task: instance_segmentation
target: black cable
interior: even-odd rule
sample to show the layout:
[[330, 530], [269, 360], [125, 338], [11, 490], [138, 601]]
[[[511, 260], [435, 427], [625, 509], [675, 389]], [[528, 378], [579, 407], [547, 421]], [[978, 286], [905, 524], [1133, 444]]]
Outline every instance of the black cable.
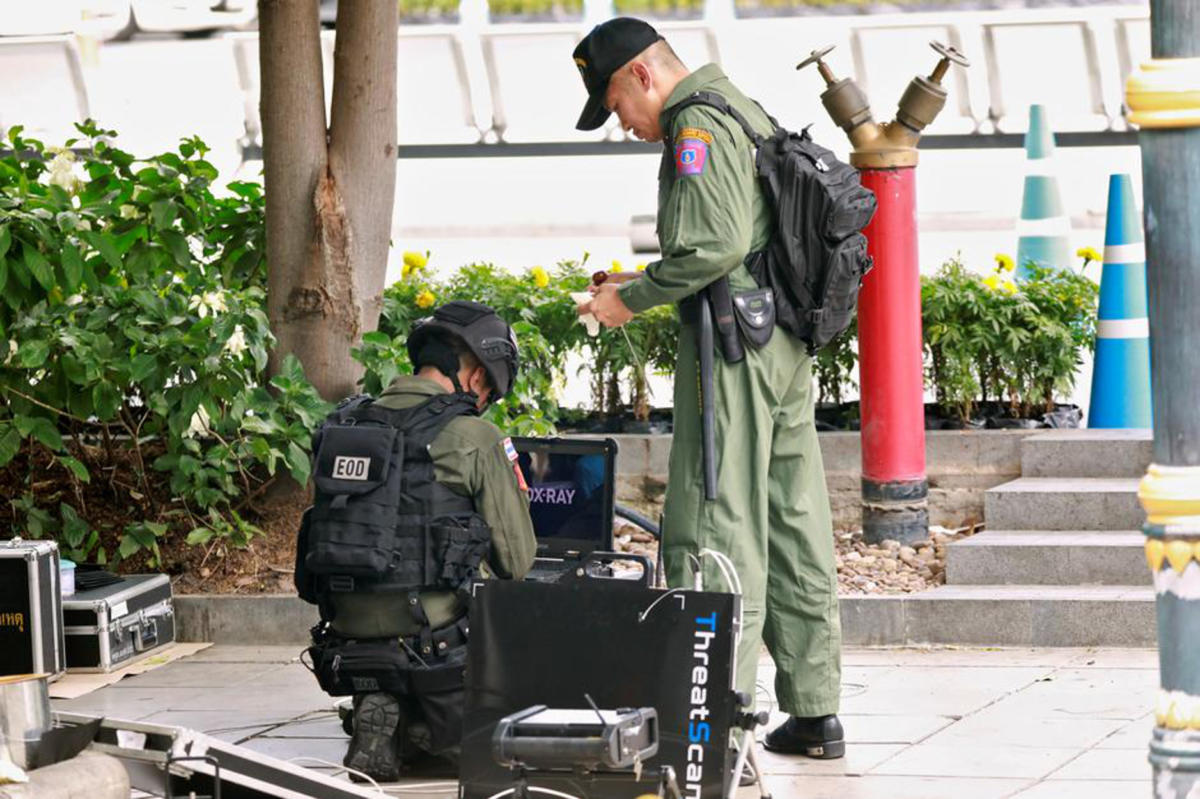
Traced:
[[617, 516], [630, 522], [648, 532], [658, 540], [660, 537], [660, 526], [656, 523], [645, 516], [632, 509], [616, 503], [615, 508], [615, 512]]

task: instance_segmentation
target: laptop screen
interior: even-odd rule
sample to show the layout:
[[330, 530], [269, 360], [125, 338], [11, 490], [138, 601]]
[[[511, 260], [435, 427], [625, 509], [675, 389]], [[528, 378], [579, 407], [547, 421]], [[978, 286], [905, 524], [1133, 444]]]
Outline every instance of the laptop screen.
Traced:
[[517, 437], [512, 440], [518, 453], [518, 462], [529, 486], [530, 510], [539, 556], [558, 557], [571, 553], [586, 554], [595, 551], [611, 551], [614, 504], [616, 443], [611, 439], [556, 439]]

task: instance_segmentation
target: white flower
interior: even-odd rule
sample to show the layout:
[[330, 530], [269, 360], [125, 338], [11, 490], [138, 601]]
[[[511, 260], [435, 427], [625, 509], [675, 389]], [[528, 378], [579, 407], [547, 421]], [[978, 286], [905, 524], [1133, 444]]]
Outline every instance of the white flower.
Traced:
[[69, 306], [74, 306], [80, 304], [83, 300], [82, 295], [77, 293], [72, 295], [65, 300], [65, 304]]
[[8, 365], [12, 361], [13, 357], [18, 353], [19, 346], [16, 340], [10, 339], [8, 342], [8, 353], [3, 362], [4, 365]]
[[224, 350], [236, 356], [240, 356], [248, 348], [242, 326], [238, 324], [224, 345]]
[[84, 218], [79, 218], [76, 223], [76, 229], [82, 231], [91, 231], [92, 227], [91, 223], [88, 219]]
[[62, 150], [55, 155], [48, 166], [50, 174], [49, 180], [50, 184], [59, 186], [69, 193], [74, 193], [78, 188], [81, 182], [76, 173], [74, 153], [69, 150]]
[[212, 291], [197, 295], [192, 296], [189, 301], [189, 309], [196, 311], [201, 318], [206, 318], [210, 310], [214, 317], [220, 312], [224, 312], [228, 310], [224, 300], [223, 294], [219, 291]]
[[191, 438], [197, 435], [204, 435], [210, 432], [210, 416], [202, 404], [192, 416], [188, 427], [182, 435], [186, 438]]
[[119, 214], [122, 219], [133, 219], [138, 217], [138, 209], [135, 205], [129, 204], [122, 204], [119, 209]]

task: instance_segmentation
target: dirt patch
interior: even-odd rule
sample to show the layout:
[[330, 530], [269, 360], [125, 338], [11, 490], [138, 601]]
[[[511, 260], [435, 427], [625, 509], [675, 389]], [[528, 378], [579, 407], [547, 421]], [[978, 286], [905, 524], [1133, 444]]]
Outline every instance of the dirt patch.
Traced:
[[293, 593], [295, 589], [293, 578], [297, 533], [302, 515], [311, 500], [305, 493], [279, 500], [265, 500], [247, 513], [247, 520], [259, 527], [264, 533], [252, 539], [246, 549], [237, 549], [220, 542], [210, 546], [184, 546], [174, 551], [178, 576], [173, 582], [176, 593], [190, 594], [205, 593]]

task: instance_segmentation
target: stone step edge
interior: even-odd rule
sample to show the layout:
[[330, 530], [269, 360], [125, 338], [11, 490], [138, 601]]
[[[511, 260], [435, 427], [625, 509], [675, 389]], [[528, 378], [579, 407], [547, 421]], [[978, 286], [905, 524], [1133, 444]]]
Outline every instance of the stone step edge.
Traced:
[[1130, 547], [1143, 548], [1146, 537], [1142, 531], [1134, 530], [983, 530], [971, 536], [948, 543], [949, 553], [960, 547], [1052, 547], [1069, 546], [1092, 547]]
[[[842, 636], [844, 645], [951, 644], [1005, 646], [1089, 646], [1144, 647], [1156, 645], [1154, 589], [1140, 586], [1092, 586], [950, 585], [910, 595], [849, 595], [840, 597]], [[317, 620], [317, 610], [294, 595], [270, 594], [262, 595], [179, 595], [175, 597], [177, 640], [236, 645], [296, 645], [298, 657], [309, 642], [308, 630]]]
[[[985, 494], [1028, 494], [1032, 495], [1053, 493], [1068, 494], [1087, 494], [1091, 493], [1108, 494], [1131, 494], [1136, 495], [1141, 477], [1027, 477], [1023, 476], [987, 489]], [[1070, 484], [1052, 486], [1049, 484]]]

